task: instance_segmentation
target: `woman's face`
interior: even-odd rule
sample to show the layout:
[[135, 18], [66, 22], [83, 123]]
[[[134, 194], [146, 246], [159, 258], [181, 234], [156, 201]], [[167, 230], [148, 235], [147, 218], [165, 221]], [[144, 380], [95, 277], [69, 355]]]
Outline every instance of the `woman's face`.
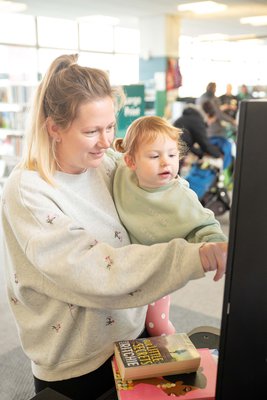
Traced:
[[98, 167], [102, 161], [105, 152], [110, 146], [114, 138], [114, 133], [116, 121], [113, 101], [110, 96], [96, 101], [86, 103], [80, 106], [77, 116], [68, 129], [63, 129], [57, 128], [56, 152], [58, 165], [60, 169], [64, 172], [72, 174], [82, 173], [85, 169]]

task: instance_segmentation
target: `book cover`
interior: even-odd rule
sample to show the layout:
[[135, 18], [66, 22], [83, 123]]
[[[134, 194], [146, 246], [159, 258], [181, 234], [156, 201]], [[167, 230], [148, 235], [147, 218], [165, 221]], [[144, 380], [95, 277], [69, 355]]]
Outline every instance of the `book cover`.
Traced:
[[122, 380], [118, 368], [115, 357], [112, 360], [112, 365], [116, 387], [118, 398], [120, 400], [165, 400], [177, 398], [184, 400], [194, 399], [195, 400], [214, 400], [215, 396], [217, 371], [217, 364], [210, 350], [205, 348], [206, 349], [199, 349], [201, 360], [200, 366], [195, 373], [174, 375], [136, 380]]
[[169, 335], [118, 341], [114, 343], [114, 351], [120, 374], [123, 379], [132, 379], [147, 378], [164, 375], [195, 372], [198, 368], [200, 364], [200, 356], [198, 351], [186, 333], [178, 333]]

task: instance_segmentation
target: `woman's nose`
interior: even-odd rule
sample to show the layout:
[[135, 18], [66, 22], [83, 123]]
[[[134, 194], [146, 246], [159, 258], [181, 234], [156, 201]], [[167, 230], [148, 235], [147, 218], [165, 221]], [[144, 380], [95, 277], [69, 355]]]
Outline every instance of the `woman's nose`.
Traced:
[[103, 148], [109, 148], [112, 142], [111, 137], [110, 139], [110, 134], [106, 133], [108, 132], [103, 131], [103, 133], [102, 131], [99, 137], [98, 144], [98, 145]]

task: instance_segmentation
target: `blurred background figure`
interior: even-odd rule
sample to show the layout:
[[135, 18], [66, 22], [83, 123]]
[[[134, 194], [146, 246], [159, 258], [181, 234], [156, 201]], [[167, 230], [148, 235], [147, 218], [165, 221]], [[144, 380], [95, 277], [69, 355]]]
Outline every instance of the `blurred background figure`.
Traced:
[[237, 99], [239, 103], [241, 101], [243, 100], [252, 99], [253, 97], [251, 93], [250, 93], [246, 84], [242, 84], [239, 91], [237, 95]]
[[203, 116], [203, 112], [201, 111], [200, 107], [190, 103], [186, 105], [183, 111], [181, 116], [173, 123], [174, 126], [183, 130], [182, 139], [187, 145], [189, 150], [200, 158], [202, 158], [204, 154], [209, 155], [215, 158], [221, 157], [222, 155], [218, 147], [214, 146], [210, 141], [207, 135], [207, 125]]
[[219, 97], [220, 105], [220, 109], [225, 113], [230, 116], [234, 119], [236, 118], [237, 111], [238, 107], [238, 103], [237, 98], [236, 96], [232, 94], [232, 86], [229, 82], [226, 87], [226, 93], [222, 95]]
[[221, 110], [220, 105], [220, 100], [215, 96], [216, 88], [216, 82], [210, 82], [207, 86], [205, 92], [196, 100], [196, 104], [198, 104], [209, 117], [213, 115], [212, 119], [209, 119], [207, 131], [208, 138], [209, 137], [217, 136], [222, 137], [226, 137], [232, 136], [236, 129], [237, 124], [235, 119]]

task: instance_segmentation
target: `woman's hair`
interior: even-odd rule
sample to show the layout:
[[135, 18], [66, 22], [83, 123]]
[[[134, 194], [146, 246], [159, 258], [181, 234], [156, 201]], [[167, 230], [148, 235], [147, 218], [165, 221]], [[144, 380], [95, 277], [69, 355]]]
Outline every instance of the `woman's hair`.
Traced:
[[122, 153], [126, 153], [131, 156], [134, 157], [137, 151], [142, 144], [146, 143], [150, 143], [156, 140], [159, 135], [167, 137], [177, 141], [177, 146], [179, 151], [180, 159], [184, 156], [187, 150], [186, 145], [181, 138], [182, 130], [171, 125], [168, 121], [161, 117], [157, 116], [143, 116], [133, 121], [127, 130], [124, 138], [118, 138], [115, 140], [113, 145], [116, 150]]
[[108, 76], [104, 71], [97, 69], [77, 65], [78, 55], [74, 55], [64, 55], [60, 56], [53, 61], [50, 67], [37, 88], [31, 110], [29, 125], [26, 131], [26, 139], [24, 153], [18, 167], [38, 171], [41, 177], [49, 183], [53, 185], [53, 175], [57, 166], [55, 150], [55, 140], [49, 136], [46, 124], [48, 117], [51, 117], [56, 125], [63, 129], [68, 128], [77, 116], [79, 108], [82, 104], [99, 100], [108, 97], [113, 99], [116, 111], [121, 107], [124, 97], [123, 91], [119, 88], [111, 87]]

